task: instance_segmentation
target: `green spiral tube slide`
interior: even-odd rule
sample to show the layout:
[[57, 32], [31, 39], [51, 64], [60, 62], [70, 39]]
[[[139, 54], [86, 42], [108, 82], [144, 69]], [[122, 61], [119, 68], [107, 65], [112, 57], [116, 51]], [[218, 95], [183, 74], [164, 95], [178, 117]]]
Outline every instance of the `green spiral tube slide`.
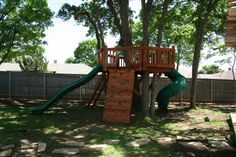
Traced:
[[171, 72], [164, 73], [172, 82], [172, 83], [168, 85], [162, 89], [161, 89], [156, 98], [156, 100], [158, 103], [158, 105], [159, 109], [168, 111], [168, 106], [170, 98], [176, 95], [182, 91], [186, 86], [186, 78], [177, 71], [175, 70], [174, 70]]
[[97, 73], [102, 71], [102, 65], [97, 65], [96, 67], [91, 70], [88, 74], [84, 76], [80, 79], [67, 85], [51, 98], [44, 104], [33, 108], [31, 108], [32, 113], [36, 115], [42, 114], [47, 110], [60, 99], [65, 95], [75, 89], [85, 84], [94, 78], [97, 74]]

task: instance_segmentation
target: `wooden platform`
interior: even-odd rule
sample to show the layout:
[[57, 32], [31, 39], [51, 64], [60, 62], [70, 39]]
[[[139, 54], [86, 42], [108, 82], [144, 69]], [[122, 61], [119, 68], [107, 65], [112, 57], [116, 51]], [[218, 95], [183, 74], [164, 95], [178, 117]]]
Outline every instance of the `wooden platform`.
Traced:
[[236, 48], [236, 0], [228, 0], [228, 9], [227, 16], [226, 29], [226, 33], [225, 42], [227, 46], [234, 48]]
[[98, 56], [98, 62], [103, 65], [103, 71], [107, 71], [121, 69], [125, 69], [134, 70], [140, 72], [146, 71], [149, 72], [167, 72], [172, 71], [175, 67], [175, 49], [173, 48], [165, 48], [146, 46], [141, 46], [139, 47], [130, 47], [108, 48], [104, 48], [99, 51]]
[[103, 116], [103, 120], [104, 122], [115, 123], [126, 123], [126, 124], [130, 123], [131, 110], [133, 93], [135, 75], [135, 71], [133, 70], [122, 69], [120, 70], [110, 70], [107, 88], [107, 92], [104, 109]]

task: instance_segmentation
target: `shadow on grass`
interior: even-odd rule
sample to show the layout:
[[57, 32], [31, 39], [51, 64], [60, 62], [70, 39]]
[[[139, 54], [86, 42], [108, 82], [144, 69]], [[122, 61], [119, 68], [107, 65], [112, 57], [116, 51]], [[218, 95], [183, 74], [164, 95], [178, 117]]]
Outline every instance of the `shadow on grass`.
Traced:
[[162, 157], [171, 156], [185, 156], [185, 153], [178, 153], [170, 146], [163, 146], [152, 140], [149, 144], [138, 147], [131, 147], [126, 144], [136, 139], [156, 137], [176, 137], [176, 135], [180, 135], [213, 136], [222, 132], [213, 130], [203, 130], [198, 128], [185, 131], [183, 131], [174, 124], [183, 123], [192, 119], [187, 113], [189, 112], [186, 108], [172, 109], [167, 115], [158, 113], [156, 117], [145, 117], [137, 114], [132, 117], [132, 122], [130, 125], [116, 124], [110, 124], [102, 123], [102, 118], [103, 106], [97, 106], [91, 109], [86, 108], [85, 104], [80, 104], [76, 102], [60, 102], [52, 107], [42, 115], [38, 116], [32, 115], [29, 108], [42, 101], [32, 101], [24, 100], [17, 103], [11, 101], [5, 102], [0, 102], [0, 117], [1, 121], [0, 126], [0, 130], [1, 144], [19, 144], [20, 139], [27, 139], [33, 142], [47, 142], [47, 150], [42, 154], [45, 156], [53, 156], [51, 153], [53, 149], [64, 147], [69, 147], [62, 143], [69, 140], [76, 141], [80, 141], [86, 144], [104, 144], [104, 141], [108, 139], [115, 139], [120, 141], [118, 144], [110, 146], [104, 150], [99, 151], [83, 149], [83, 147], [78, 155], [83, 156], [152, 156], [158, 156]]

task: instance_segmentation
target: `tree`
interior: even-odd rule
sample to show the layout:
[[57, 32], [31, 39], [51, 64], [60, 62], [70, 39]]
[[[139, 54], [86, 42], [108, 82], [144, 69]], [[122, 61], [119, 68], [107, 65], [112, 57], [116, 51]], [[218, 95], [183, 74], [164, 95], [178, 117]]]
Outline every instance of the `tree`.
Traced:
[[142, 32], [142, 22], [140, 21], [135, 21], [132, 26], [132, 34], [133, 32], [132, 36], [132, 40], [134, 45], [142, 45], [143, 41]]
[[0, 59], [0, 64], [7, 60], [11, 60], [18, 56], [21, 56], [28, 53], [28, 50], [32, 49], [37, 46], [46, 43], [42, 40], [45, 36], [44, 32], [47, 27], [51, 25], [51, 19], [53, 15], [48, 6], [46, 0], [17, 0], [13, 1], [9, 0], [0, 0]]
[[[108, 6], [111, 13], [112, 18], [115, 26], [119, 33], [120, 37], [119, 45], [122, 46], [131, 46], [133, 45], [132, 40], [132, 35], [131, 22], [131, 18], [129, 6], [129, 0], [123, 0], [117, 1], [111, 0], [107, 0], [107, 6]], [[125, 57], [127, 57], [126, 55]]]
[[39, 46], [32, 50], [35, 52], [30, 55], [27, 55], [19, 57], [17, 60], [22, 71], [29, 72], [47, 72], [47, 68], [48, 62], [44, 56], [43, 57], [44, 50], [45, 52], [44, 48]]
[[79, 43], [77, 48], [75, 49], [74, 53], [74, 57], [69, 57], [66, 61], [66, 63], [83, 63], [91, 67], [93, 67], [97, 65], [97, 54], [96, 45], [97, 43], [95, 39], [90, 39], [92, 40], [85, 40]]
[[[153, 0], [148, 0], [146, 3], [145, 0], [143, 0], [141, 1], [142, 5], [142, 14], [143, 32], [142, 37], [143, 35], [143, 45], [149, 46], [149, 34], [150, 36], [149, 29], [149, 24], [151, 19], [151, 15], [153, 4]], [[143, 78], [142, 93], [142, 111], [144, 115], [148, 115], [149, 113], [149, 73], [147, 72], [143, 74]]]
[[195, 27], [196, 31], [195, 34], [194, 53], [192, 69], [192, 76], [191, 91], [191, 95], [190, 108], [196, 108], [196, 98], [197, 76], [200, 58], [200, 55], [204, 40], [204, 36], [206, 32], [206, 27], [212, 12], [214, 11], [218, 4], [220, 0], [199, 0], [201, 1], [196, 1], [197, 5], [197, 7], [195, 13], [196, 18], [195, 23]]
[[173, 7], [170, 10], [168, 14], [168, 19], [170, 19], [166, 21], [166, 28], [164, 34], [163, 40], [163, 44], [167, 46], [172, 45], [174, 45], [176, 50], [176, 68], [178, 71], [180, 63], [181, 64], [189, 66], [191, 66], [192, 65], [194, 36], [195, 28], [192, 22], [192, 15], [194, 11], [192, 2], [186, 1], [176, 1], [171, 3]]
[[224, 58], [217, 61], [222, 64], [227, 64], [229, 65], [233, 76], [233, 80], [235, 80], [235, 73], [236, 57], [236, 50], [232, 48], [229, 48], [224, 45], [223, 44], [220, 48], [219, 46], [219, 52], [218, 50], [219, 54]]
[[[168, 8], [172, 1], [170, 0], [164, 0], [162, 4], [161, 15], [158, 22], [158, 27], [157, 31], [156, 44], [157, 47], [160, 47], [162, 43], [162, 41], [164, 30], [168, 15]], [[158, 92], [157, 84], [158, 84], [157, 80], [158, 76], [157, 73], [154, 73], [152, 81], [152, 89], [151, 96], [150, 109], [151, 115], [155, 115], [155, 103]]]
[[206, 65], [202, 67], [202, 69], [197, 73], [202, 74], [212, 74], [222, 72], [222, 68], [221, 70], [220, 67], [218, 65], [212, 64], [210, 65]]
[[66, 59], [65, 63], [70, 64], [76, 63], [75, 62], [75, 57], [70, 57]]
[[82, 25], [89, 28], [88, 35], [92, 36], [94, 35], [96, 36], [97, 44], [96, 46], [98, 51], [101, 47], [105, 47], [104, 37], [107, 32], [108, 24], [108, 9], [104, 6], [106, 1], [102, 0], [93, 0], [91, 1], [84, 1], [81, 5], [77, 6], [72, 5], [72, 6], [67, 3], [62, 6], [58, 13], [58, 17], [62, 18], [64, 21], [69, 20], [72, 16], [76, 20], [78, 24], [84, 24]]

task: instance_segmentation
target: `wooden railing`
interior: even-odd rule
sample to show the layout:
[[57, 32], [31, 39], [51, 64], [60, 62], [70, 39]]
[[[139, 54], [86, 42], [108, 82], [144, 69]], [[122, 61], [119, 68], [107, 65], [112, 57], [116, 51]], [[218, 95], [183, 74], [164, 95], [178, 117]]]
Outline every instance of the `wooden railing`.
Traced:
[[158, 71], [162, 72], [169, 71], [174, 69], [174, 58], [175, 52], [174, 48], [165, 48], [153, 47], [145, 46], [142, 46], [138, 47], [131, 47], [109, 48], [105, 48], [100, 50], [98, 54], [98, 60], [100, 65], [101, 63], [104, 67], [104, 71], [106, 71], [111, 68], [127, 68], [134, 69], [138, 71]]

